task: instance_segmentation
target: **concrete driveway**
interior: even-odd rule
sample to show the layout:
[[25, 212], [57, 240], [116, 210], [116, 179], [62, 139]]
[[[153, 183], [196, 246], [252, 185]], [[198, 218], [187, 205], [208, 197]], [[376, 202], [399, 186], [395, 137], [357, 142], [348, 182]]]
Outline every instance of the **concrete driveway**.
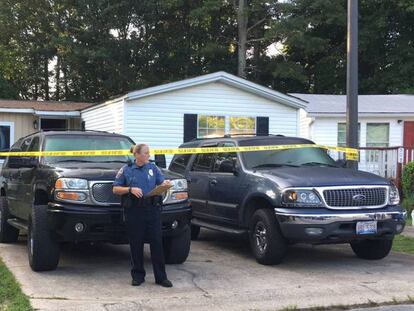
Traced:
[[56, 271], [39, 273], [32, 272], [28, 265], [24, 241], [12, 245], [0, 244], [0, 255], [21, 284], [24, 292], [30, 297], [33, 307], [42, 310], [143, 310], [161, 309], [168, 310], [276, 310], [290, 306], [303, 307], [357, 304], [366, 303], [370, 301], [379, 302], [391, 301], [395, 299], [406, 300], [408, 295], [414, 297], [414, 256], [394, 253], [380, 261], [366, 261], [356, 258], [348, 245], [334, 246], [316, 246], [298, 245], [292, 246], [284, 264], [276, 266], [264, 266], [257, 264], [252, 257], [246, 239], [210, 231], [202, 231], [199, 241], [193, 243], [190, 257], [185, 264], [167, 266], [169, 277], [174, 282], [174, 288], [166, 289], [155, 285], [150, 264], [148, 248], [146, 254], [147, 280], [142, 287], [130, 287], [129, 262], [128, 246], [100, 245], [91, 246], [85, 245], [72, 246], [68, 245], [63, 246], [60, 266]]

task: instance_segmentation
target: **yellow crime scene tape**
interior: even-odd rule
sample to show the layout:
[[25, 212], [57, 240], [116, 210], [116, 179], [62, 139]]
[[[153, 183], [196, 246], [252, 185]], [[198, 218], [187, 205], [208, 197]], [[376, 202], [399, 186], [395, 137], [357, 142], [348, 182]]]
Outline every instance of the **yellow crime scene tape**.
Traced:
[[[267, 151], [274, 150], [282, 150], [304, 148], [318, 148], [337, 151], [345, 153], [346, 159], [351, 160], [358, 161], [359, 157], [359, 153], [357, 149], [322, 145], [308, 144], [299, 144], [295, 145], [277, 145], [255, 146], [223, 147], [208, 147], [186, 148], [156, 149], [150, 149], [152, 155], [169, 154], [175, 155], [176, 154], [188, 154], [211, 153], [243, 152]], [[130, 151], [122, 149], [123, 150], [82, 150], [60, 151], [50, 151], [28, 152], [0, 152], [0, 156], [25, 156], [32, 157], [45, 156], [49, 157], [56, 156], [113, 156], [131, 155]]]

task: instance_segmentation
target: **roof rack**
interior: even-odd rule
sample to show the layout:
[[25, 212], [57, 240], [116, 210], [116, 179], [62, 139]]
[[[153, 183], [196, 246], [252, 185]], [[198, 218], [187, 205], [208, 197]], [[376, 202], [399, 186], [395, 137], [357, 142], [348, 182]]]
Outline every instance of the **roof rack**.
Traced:
[[63, 132], [68, 131], [74, 131], [87, 132], [106, 133], [111, 134], [115, 134], [117, 133], [112, 133], [105, 131], [94, 130], [76, 129], [67, 129], [57, 128], [55, 129], [51, 128], [49, 129], [42, 129], [38, 131], [34, 132], [31, 133], [25, 136], [19, 138], [18, 140], [24, 139], [33, 135], [35, 135], [41, 133], [52, 131], [59, 131]]

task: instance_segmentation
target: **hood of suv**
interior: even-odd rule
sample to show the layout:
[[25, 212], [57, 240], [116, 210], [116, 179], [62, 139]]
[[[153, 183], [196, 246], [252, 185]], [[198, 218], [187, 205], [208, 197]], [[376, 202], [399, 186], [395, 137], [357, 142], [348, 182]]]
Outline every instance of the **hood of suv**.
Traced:
[[[126, 163], [111, 162], [105, 163], [93, 162], [89, 163], [69, 162], [63, 163], [56, 163], [56, 167], [49, 167], [49, 169], [54, 169], [59, 177], [66, 177], [81, 178], [89, 180], [114, 180], [116, 175], [120, 168], [124, 166]], [[183, 176], [167, 170], [165, 169], [161, 169], [163, 174], [166, 179], [171, 179], [184, 178]]]
[[255, 172], [264, 175], [262, 176], [272, 180], [278, 184], [280, 188], [293, 187], [306, 187], [329, 186], [367, 185], [388, 185], [389, 181], [386, 179], [371, 173], [351, 169], [328, 167], [321, 167], [283, 167], [266, 170], [258, 170]]

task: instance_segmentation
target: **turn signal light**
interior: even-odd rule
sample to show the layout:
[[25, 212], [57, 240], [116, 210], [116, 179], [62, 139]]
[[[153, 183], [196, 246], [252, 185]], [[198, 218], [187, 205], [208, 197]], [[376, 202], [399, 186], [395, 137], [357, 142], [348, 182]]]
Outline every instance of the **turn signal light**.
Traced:
[[59, 180], [56, 180], [55, 187], [57, 189], [62, 189], [63, 187], [63, 183], [61, 179], [57, 179]]
[[172, 198], [175, 200], [184, 200], [188, 198], [188, 192], [177, 192], [172, 194]]
[[58, 199], [65, 200], [79, 201], [83, 201], [86, 199], [86, 195], [84, 193], [72, 192], [57, 192], [56, 196]]

